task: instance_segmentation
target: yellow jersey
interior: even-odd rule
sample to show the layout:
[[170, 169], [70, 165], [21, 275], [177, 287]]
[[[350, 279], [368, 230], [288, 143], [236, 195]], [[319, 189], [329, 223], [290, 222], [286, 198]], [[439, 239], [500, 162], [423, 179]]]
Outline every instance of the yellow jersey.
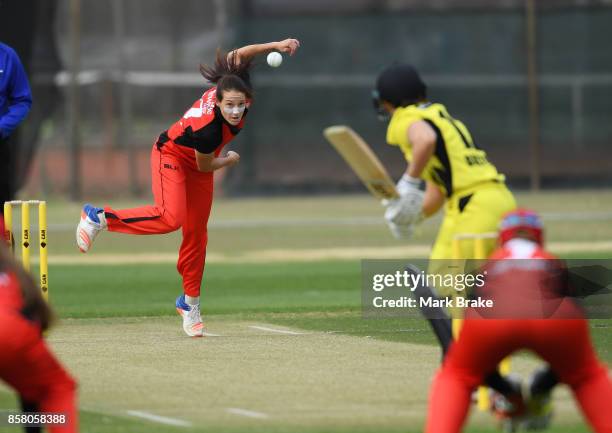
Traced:
[[392, 145], [399, 146], [409, 164], [412, 159], [412, 146], [408, 137], [408, 129], [412, 123], [423, 120], [427, 122], [435, 131], [437, 138], [434, 153], [427, 163], [421, 176], [424, 180], [431, 181], [438, 185], [448, 197], [455, 193], [480, 183], [491, 181], [503, 182], [505, 178], [487, 158], [486, 153], [475, 144], [469, 131], [462, 122], [450, 116], [445, 106], [441, 104], [428, 102], [397, 108], [392, 115], [387, 132], [387, 142]]

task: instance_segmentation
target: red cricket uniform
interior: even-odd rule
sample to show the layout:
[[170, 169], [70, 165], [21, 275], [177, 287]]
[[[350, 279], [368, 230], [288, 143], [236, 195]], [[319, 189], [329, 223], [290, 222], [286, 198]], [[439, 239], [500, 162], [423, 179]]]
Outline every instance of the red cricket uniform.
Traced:
[[216, 104], [216, 86], [204, 93], [184, 115], [181, 119], [160, 135], [152, 150], [151, 160], [152, 187], [155, 204], [131, 209], [116, 210], [105, 206], [105, 214], [109, 231], [143, 235], [168, 233], [182, 228], [183, 240], [180, 248], [177, 268], [183, 279], [184, 294], [194, 297], [199, 296], [204, 268], [207, 242], [207, 226], [213, 199], [213, 172], [200, 172], [197, 167], [194, 149], [202, 153], [219, 155], [222, 148], [240, 132], [244, 123], [244, 116], [239, 125], [233, 126], [225, 120]]
[[[455, 433], [460, 432], [468, 412], [472, 391], [481, 384], [485, 375], [493, 371], [503, 359], [517, 350], [526, 349], [534, 352], [547, 362], [562, 382], [570, 386], [586, 418], [597, 433], [612, 433], [612, 413], [609, 408], [612, 397], [612, 383], [609, 378], [607, 368], [599, 362], [591, 343], [588, 325], [577, 306], [569, 300], [561, 303], [557, 299], [551, 314], [545, 319], [481, 319], [482, 315], [473, 309], [466, 310], [466, 318], [457, 341], [452, 345], [439, 372], [435, 376], [430, 397], [426, 433]], [[529, 271], [531, 274], [532, 288], [542, 281], [542, 274], [538, 271], [512, 268], [512, 260], [505, 260], [506, 272], [487, 278], [486, 290], [491, 286], [507, 291], [516, 286], [518, 291], [529, 289]], [[494, 259], [549, 259], [553, 257], [534, 243], [513, 240], [508, 242], [491, 257]]]
[[76, 407], [76, 383], [64, 369], [50, 351], [42, 338], [40, 326], [36, 323], [29, 320], [22, 314], [23, 302], [18, 280], [13, 274], [0, 271], [0, 378], [17, 391], [23, 401], [35, 406], [35, 411], [46, 412], [59, 412], [67, 415], [68, 423], [64, 425], [47, 425], [49, 433], [74, 433], [78, 431], [78, 413]]

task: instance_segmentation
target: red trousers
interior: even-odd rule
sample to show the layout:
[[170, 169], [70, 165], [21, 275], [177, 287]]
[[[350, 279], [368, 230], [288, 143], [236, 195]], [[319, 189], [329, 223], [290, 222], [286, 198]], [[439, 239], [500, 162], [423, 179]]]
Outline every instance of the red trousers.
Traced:
[[212, 206], [213, 192], [213, 173], [198, 172], [193, 149], [183, 148], [169, 141], [160, 150], [154, 145], [151, 155], [151, 169], [154, 204], [137, 208], [118, 210], [105, 206], [105, 213], [109, 231], [141, 235], [162, 234], [182, 229], [183, 240], [179, 252], [177, 268], [182, 277], [184, 293], [190, 296], [199, 296], [204, 268], [207, 242], [207, 225]]
[[466, 319], [458, 339], [451, 347], [440, 370], [433, 381], [425, 433], [455, 433], [460, 432], [468, 412], [472, 390], [481, 384], [484, 376], [494, 370], [501, 360], [517, 350], [526, 349], [534, 352], [550, 365], [561, 381], [570, 386], [586, 418], [597, 433], [612, 433], [612, 413], [610, 403], [612, 399], [612, 385], [606, 367], [599, 362], [591, 343], [587, 321], [580, 319], [514, 320], [490, 319]]
[[64, 425], [54, 425], [48, 424], [46, 428], [49, 433], [74, 433], [78, 431], [78, 414], [76, 406], [76, 383], [63, 368], [49, 350], [40, 335], [38, 327], [29, 322], [16, 313], [8, 313], [0, 311], [0, 378], [17, 391], [24, 401], [34, 405], [37, 411], [63, 413], [67, 415], [68, 422]]

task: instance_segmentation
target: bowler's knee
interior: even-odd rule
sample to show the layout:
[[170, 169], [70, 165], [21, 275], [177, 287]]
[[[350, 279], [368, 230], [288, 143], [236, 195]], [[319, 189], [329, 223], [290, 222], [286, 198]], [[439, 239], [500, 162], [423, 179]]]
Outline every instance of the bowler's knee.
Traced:
[[185, 217], [183, 212], [174, 212], [166, 210], [163, 215], [163, 217], [168, 227], [169, 231], [175, 231], [182, 227], [184, 222]]

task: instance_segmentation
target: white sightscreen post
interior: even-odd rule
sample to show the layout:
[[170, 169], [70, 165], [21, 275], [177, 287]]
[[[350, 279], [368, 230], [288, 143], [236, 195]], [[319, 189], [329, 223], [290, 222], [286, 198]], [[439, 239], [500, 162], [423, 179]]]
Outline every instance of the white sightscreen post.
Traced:
[[81, 4], [80, 0], [70, 0], [70, 73], [68, 104], [68, 131], [70, 170], [70, 195], [71, 199], [76, 201], [80, 200], [82, 190], [81, 183], [81, 153], [80, 130], [80, 88], [79, 81], [80, 59], [80, 48]]
[[527, 67], [528, 95], [529, 129], [530, 155], [530, 184], [533, 191], [539, 190], [541, 186], [541, 154], [540, 131], [539, 94], [539, 89], [537, 65], [537, 21], [536, 0], [526, 0], [526, 45]]
[[229, 49], [229, 47], [225, 47], [225, 43], [227, 24], [227, 0], [214, 0], [215, 8], [215, 24], [217, 32], [218, 42], [217, 46], [224, 48]]
[[126, 28], [125, 19], [125, 0], [113, 0], [111, 4], [113, 15], [113, 22], [115, 46], [117, 50], [117, 56], [119, 100], [119, 112], [118, 141], [126, 151], [128, 166], [129, 189], [132, 195], [137, 196], [140, 192], [138, 181], [138, 169], [136, 155], [134, 145], [131, 138], [130, 129], [132, 113], [131, 112], [131, 91], [130, 86], [127, 80], [128, 66], [128, 57], [126, 51], [125, 28]]

